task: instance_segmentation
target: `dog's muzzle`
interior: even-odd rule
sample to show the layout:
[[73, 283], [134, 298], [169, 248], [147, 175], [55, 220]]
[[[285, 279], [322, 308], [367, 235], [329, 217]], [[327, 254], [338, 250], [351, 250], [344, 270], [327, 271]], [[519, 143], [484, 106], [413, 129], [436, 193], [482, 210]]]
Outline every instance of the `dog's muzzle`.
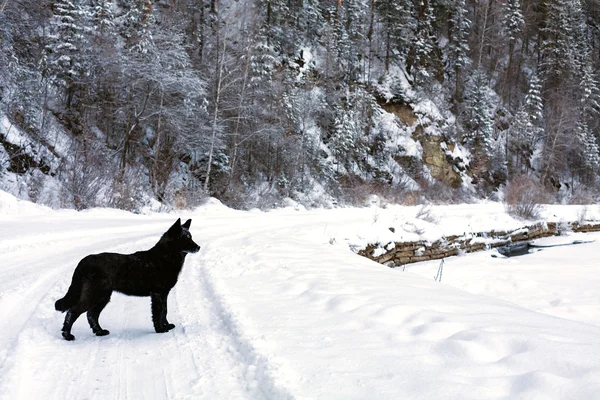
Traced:
[[197, 246], [193, 248], [188, 250], [184, 250], [185, 253], [196, 253], [202, 248], [199, 246]]

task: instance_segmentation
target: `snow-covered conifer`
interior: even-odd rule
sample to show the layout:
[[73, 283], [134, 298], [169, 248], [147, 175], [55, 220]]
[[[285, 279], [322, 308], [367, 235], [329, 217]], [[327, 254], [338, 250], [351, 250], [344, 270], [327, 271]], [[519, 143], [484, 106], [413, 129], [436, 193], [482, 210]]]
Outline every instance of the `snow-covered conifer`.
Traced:
[[115, 26], [114, 17], [114, 5], [112, 0], [90, 0], [89, 5], [91, 9], [90, 15], [92, 24], [97, 36], [106, 36], [113, 35]]
[[589, 63], [583, 68], [582, 79], [580, 84], [581, 102], [581, 112], [587, 116], [598, 115], [600, 112], [600, 90], [594, 75], [593, 69]]
[[459, 87], [460, 74], [471, 62], [468, 54], [469, 48], [468, 41], [471, 24], [465, 2], [465, 0], [456, 0], [452, 2], [450, 22], [449, 42], [447, 48], [447, 53], [446, 72], [450, 77], [454, 77], [455, 85], [455, 90], [458, 91]]
[[390, 61], [398, 59], [404, 60], [408, 54], [408, 50], [411, 46], [415, 35], [416, 23], [413, 13], [413, 6], [412, 2], [404, 0], [382, 0], [374, 2], [379, 22], [383, 25], [385, 55], [385, 70], [389, 72]]
[[358, 135], [354, 112], [350, 107], [342, 105], [336, 108], [334, 119], [334, 125], [330, 145], [333, 153], [338, 163], [338, 172], [340, 165], [348, 165], [356, 149], [356, 142]]
[[543, 118], [543, 111], [542, 88], [540, 80], [535, 73], [531, 78], [528, 91], [525, 100], [526, 110], [529, 116], [530, 121], [533, 125], [537, 126], [541, 125]]
[[298, 29], [304, 36], [305, 45], [316, 45], [322, 33], [324, 22], [325, 22], [320, 9], [320, 4], [319, 0], [303, 0], [301, 3], [298, 19]]
[[581, 156], [585, 164], [589, 167], [595, 170], [600, 166], [600, 152], [596, 137], [590, 129], [587, 123], [583, 118], [578, 122], [575, 134], [582, 148]]
[[410, 67], [410, 72], [417, 83], [422, 83], [428, 81], [431, 77], [436, 58], [434, 52], [437, 45], [435, 32], [434, 28], [435, 18], [434, 10], [432, 6], [432, 0], [422, 0], [419, 7], [421, 8], [420, 17], [417, 21], [417, 26], [412, 51], [412, 61]]
[[586, 47], [585, 22], [582, 12], [581, 0], [552, 0], [547, 3], [546, 22], [543, 30], [545, 39], [542, 45], [542, 57], [541, 64], [545, 87], [565, 90], [569, 90], [576, 86], [577, 80], [583, 67], [582, 60], [584, 56]]
[[582, 156], [587, 166], [596, 169], [600, 164], [600, 157], [597, 138], [594, 132], [599, 128], [598, 117], [600, 114], [600, 91], [591, 66], [588, 64], [583, 70], [583, 74], [580, 86], [580, 113], [576, 131], [576, 135], [582, 147]]
[[467, 110], [468, 117], [466, 122], [467, 132], [465, 136], [466, 140], [476, 147], [480, 147], [487, 152], [490, 150], [490, 145], [493, 132], [494, 115], [493, 114], [493, 103], [490, 97], [490, 89], [487, 77], [482, 71], [478, 70], [473, 74], [468, 86], [466, 94]]
[[41, 65], [43, 75], [55, 84], [63, 89], [65, 94], [64, 102], [67, 108], [71, 107], [74, 96], [77, 90], [77, 83], [86, 68], [83, 55], [85, 48], [85, 38], [86, 24], [90, 17], [86, 13], [87, 9], [83, 7], [78, 0], [57, 0], [52, 8], [53, 16], [46, 39], [47, 43], [45, 47]]
[[524, 27], [525, 23], [519, 0], [507, 0], [504, 7], [503, 24], [504, 29], [510, 41], [514, 41], [518, 38]]

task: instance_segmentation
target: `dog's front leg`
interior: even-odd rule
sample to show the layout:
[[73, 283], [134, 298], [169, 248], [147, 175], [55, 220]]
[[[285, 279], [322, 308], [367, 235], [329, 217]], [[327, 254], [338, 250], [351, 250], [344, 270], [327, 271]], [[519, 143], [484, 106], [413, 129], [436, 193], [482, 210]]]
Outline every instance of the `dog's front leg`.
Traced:
[[159, 293], [151, 293], [151, 302], [152, 318], [155, 330], [157, 333], [161, 333], [166, 332], [174, 328], [176, 326], [168, 322], [166, 318], [167, 312], [167, 302], [168, 292], [163, 292]]

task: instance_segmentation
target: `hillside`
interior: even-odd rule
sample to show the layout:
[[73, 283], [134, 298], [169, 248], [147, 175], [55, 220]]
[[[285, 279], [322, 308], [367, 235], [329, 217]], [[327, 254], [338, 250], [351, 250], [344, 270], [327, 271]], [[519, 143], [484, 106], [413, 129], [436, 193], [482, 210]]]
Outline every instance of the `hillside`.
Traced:
[[210, 195], [235, 208], [273, 208], [292, 200], [307, 206], [363, 203], [374, 193], [387, 201], [409, 204], [428, 202], [456, 203], [485, 198], [502, 200], [513, 181], [526, 182], [545, 201], [585, 203], [597, 201], [599, 155], [600, 101], [598, 83], [600, 23], [597, 3], [590, 0], [516, 1], [433, 0], [400, 2], [389, 0], [253, 0], [249, 1], [95, 0], [0, 1], [0, 188], [21, 197], [56, 207], [88, 208], [101, 205], [131, 210], [193, 207]]

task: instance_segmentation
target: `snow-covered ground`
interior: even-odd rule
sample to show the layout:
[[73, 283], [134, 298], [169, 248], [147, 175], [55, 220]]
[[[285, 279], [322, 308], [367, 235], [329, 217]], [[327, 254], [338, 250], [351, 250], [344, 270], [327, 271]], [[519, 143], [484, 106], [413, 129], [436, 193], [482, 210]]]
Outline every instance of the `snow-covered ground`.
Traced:
[[[446, 259], [441, 283], [434, 280], [440, 261], [391, 269], [362, 258], [349, 249], [369, 242], [420, 238], [434, 240], [442, 235], [515, 228], [523, 224], [506, 215], [501, 205], [491, 204], [433, 207], [425, 219], [417, 207], [316, 210], [234, 211], [212, 201], [191, 213], [138, 215], [101, 208], [84, 212], [48, 209], [18, 200], [0, 190], [0, 399], [493, 399], [597, 399], [600, 392], [600, 234], [584, 235], [595, 243], [546, 249], [520, 258], [491, 258], [491, 251]], [[169, 320], [178, 326], [171, 332], [156, 335], [151, 325], [149, 299], [115, 295], [100, 319], [103, 326], [112, 332], [108, 337], [94, 337], [83, 316], [74, 326], [75, 342], [63, 341], [60, 332], [64, 315], [54, 311], [54, 301], [66, 293], [75, 264], [86, 254], [105, 251], [130, 252], [151, 247], [178, 216], [193, 219], [191, 232], [203, 250], [188, 257], [179, 281], [169, 298]], [[599, 207], [551, 206], [544, 211], [548, 220], [600, 219]], [[537, 242], [548, 243], [565, 238], [549, 238]]]

